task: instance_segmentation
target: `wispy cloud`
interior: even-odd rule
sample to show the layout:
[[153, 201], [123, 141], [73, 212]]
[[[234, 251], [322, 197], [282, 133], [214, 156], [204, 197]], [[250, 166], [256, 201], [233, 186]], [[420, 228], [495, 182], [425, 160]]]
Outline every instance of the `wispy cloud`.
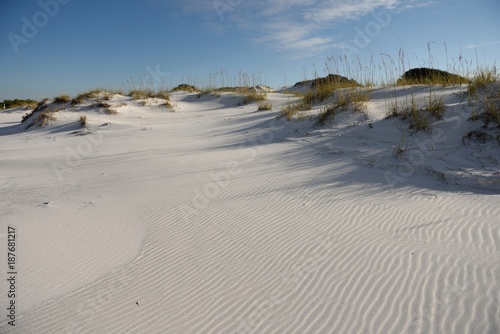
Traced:
[[464, 45], [464, 49], [478, 49], [491, 46], [499, 45], [500, 43], [500, 41], [493, 41], [495, 42], [491, 42], [476, 44], [467, 44], [465, 47]]
[[[331, 29], [342, 23], [358, 19], [377, 10], [386, 9], [395, 11], [432, 5], [435, 1], [423, 0], [266, 0], [262, 1], [250, 0], [214, 0], [210, 1], [202, 0], [188, 0], [181, 3], [185, 11], [203, 13], [205, 19], [217, 20], [229, 29], [241, 29], [254, 35], [253, 41], [257, 43], [279, 51], [286, 52], [294, 57], [306, 57], [316, 55], [337, 47], [346, 42], [337, 40], [331, 35]], [[215, 25], [220, 28], [220, 24]]]

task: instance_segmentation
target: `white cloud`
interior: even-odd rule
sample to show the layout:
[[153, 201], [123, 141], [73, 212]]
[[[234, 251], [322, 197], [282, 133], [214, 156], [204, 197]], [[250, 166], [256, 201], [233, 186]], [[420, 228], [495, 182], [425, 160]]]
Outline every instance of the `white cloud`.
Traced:
[[[252, 0], [187, 0], [182, 2], [183, 9], [190, 13], [204, 13], [205, 20], [209, 16], [211, 20], [215, 20], [230, 29], [240, 29], [255, 35], [254, 41], [279, 51], [295, 53], [300, 56], [319, 54], [338, 45], [343, 41], [335, 41], [327, 31], [340, 23], [358, 19], [372, 12], [382, 9], [401, 10], [432, 5], [436, 1], [422, 0], [266, 0], [262, 1]], [[216, 25], [220, 30], [220, 24]]]

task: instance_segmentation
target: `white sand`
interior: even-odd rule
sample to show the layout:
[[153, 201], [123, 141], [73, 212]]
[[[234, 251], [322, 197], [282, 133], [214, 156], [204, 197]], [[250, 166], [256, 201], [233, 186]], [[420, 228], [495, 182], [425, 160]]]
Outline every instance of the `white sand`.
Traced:
[[[298, 99], [290, 95], [268, 93], [274, 111], [257, 111], [256, 104], [238, 107], [239, 98], [227, 93], [218, 98], [184, 93], [172, 93], [176, 113], [155, 105], [141, 107], [126, 97], [114, 96], [112, 103], [120, 114], [108, 116], [91, 109], [77, 112], [76, 108], [60, 111], [56, 122], [44, 128], [18, 126], [24, 111], [18, 109], [0, 113], [0, 210], [1, 269], [6, 274], [7, 226], [15, 226], [17, 233], [17, 315], [15, 328], [7, 324], [7, 281], [2, 279], [0, 333], [500, 333], [500, 146], [497, 141], [461, 143], [464, 134], [480, 124], [466, 120], [473, 109], [459, 93], [465, 88], [433, 88], [444, 97], [447, 108], [445, 118], [433, 124], [432, 131], [401, 136], [405, 123], [396, 118], [384, 120], [392, 89], [375, 89], [366, 115], [348, 112], [337, 115], [331, 124], [315, 128], [313, 120], [276, 120], [280, 106]], [[403, 102], [411, 94], [425, 100], [429, 87], [399, 88], [398, 97]], [[79, 129], [76, 120], [86, 113], [91, 134], [80, 136], [71, 133]], [[399, 161], [392, 152], [402, 141], [407, 150]], [[308, 113], [315, 115], [320, 107]]]

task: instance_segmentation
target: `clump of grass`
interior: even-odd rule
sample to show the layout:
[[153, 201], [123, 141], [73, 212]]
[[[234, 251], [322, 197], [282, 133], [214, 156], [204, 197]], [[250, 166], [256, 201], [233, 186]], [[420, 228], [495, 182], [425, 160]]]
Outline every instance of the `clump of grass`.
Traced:
[[74, 105], [80, 104], [85, 101], [83, 100], [101, 98], [105, 100], [111, 100], [112, 96], [116, 94], [125, 95], [123, 91], [119, 90], [105, 89], [92, 89], [80, 94], [71, 100], [71, 103]]
[[54, 121], [58, 120], [57, 119], [54, 115], [56, 111], [50, 110], [46, 110], [48, 111], [40, 112], [38, 115], [35, 120], [29, 127], [33, 126], [34, 124], [38, 124], [39, 127], [43, 127], [49, 124], [49, 122]]
[[267, 94], [265, 93], [258, 92], [253, 90], [249, 90], [245, 95], [243, 101], [242, 100], [242, 105], [245, 105], [257, 102], [264, 101], [267, 99]]
[[414, 110], [412, 109], [410, 113], [409, 124], [409, 128], [414, 130], [418, 132], [419, 131], [425, 131], [429, 130], [430, 126], [429, 122], [427, 118], [424, 113], [420, 110]]
[[360, 89], [351, 89], [349, 93], [349, 99], [351, 104], [352, 104], [355, 111], [361, 111], [359, 112], [366, 111], [366, 110], [368, 106], [368, 102], [369, 102], [371, 98], [367, 91]]
[[310, 104], [323, 102], [324, 101], [333, 96], [337, 87], [334, 86], [336, 85], [330, 84], [323, 84], [325, 85], [320, 85], [315, 89], [311, 89], [305, 92], [303, 98], [305, 102]]
[[354, 89], [340, 91], [337, 95], [335, 101], [329, 106], [325, 106], [321, 112], [318, 115], [316, 124], [320, 126], [324, 125], [327, 121], [332, 119], [338, 112], [343, 111], [347, 111], [351, 105], [353, 110], [362, 112], [366, 110], [368, 101], [371, 99], [368, 93], [362, 90], [353, 88]]
[[258, 110], [261, 111], [267, 111], [272, 110], [273, 107], [271, 103], [259, 103], [258, 106]]
[[351, 101], [350, 100], [349, 95], [344, 93], [345, 92], [340, 92], [337, 97], [333, 105], [334, 105], [336, 109], [341, 109], [345, 111], [348, 107]]
[[159, 90], [161, 91], [157, 91], [152, 97], [166, 100], [167, 101], [171, 100], [170, 99], [170, 96], [168, 91], [164, 90]]
[[482, 119], [487, 127], [491, 123], [497, 124], [500, 128], [500, 96], [499, 77], [497, 73], [496, 67], [488, 69], [482, 69], [477, 72], [469, 83], [468, 87], [469, 103], [477, 105], [471, 119], [474, 120]]
[[170, 102], [171, 101], [167, 100], [162, 104], [165, 108], [169, 109], [173, 112], [175, 112], [175, 108], [174, 107]]
[[498, 82], [499, 78], [496, 67], [490, 68], [485, 68], [478, 70], [472, 78], [468, 83], [468, 92], [469, 96], [474, 96], [482, 89], [486, 89], [490, 85]]
[[150, 98], [154, 97], [155, 93], [153, 89], [134, 89], [132, 90], [127, 94], [135, 100], [139, 100], [143, 99]]
[[163, 99], [168, 101], [170, 98], [168, 91], [164, 90], [157, 91], [147, 88], [149, 89], [134, 89], [130, 91], [129, 91], [128, 95], [131, 97], [135, 100], [141, 100], [149, 98], [156, 98]]
[[470, 119], [475, 121], [477, 120], [481, 120], [484, 122], [484, 126], [487, 127], [490, 123], [497, 124], [500, 128], [500, 90], [497, 96], [490, 95], [486, 97], [482, 100], [477, 108], [473, 113]]
[[84, 115], [80, 117], [78, 123], [79, 121], [80, 126], [82, 127], [86, 127], [87, 125], [87, 117], [88, 116]]
[[71, 100], [72, 104], [76, 105], [81, 103], [86, 99], [96, 98], [99, 95], [100, 91], [98, 90], [90, 90], [88, 91], [80, 94]]
[[416, 131], [429, 130], [430, 124], [426, 114], [428, 110], [420, 109], [414, 95], [411, 95], [410, 102], [406, 101], [404, 105], [400, 105], [395, 101], [390, 103], [387, 118], [396, 117], [400, 117], [403, 121], [408, 119], [409, 128]]
[[94, 106], [94, 107], [103, 109], [104, 113], [107, 115], [114, 115], [118, 114], [118, 111], [114, 110], [111, 105], [111, 104], [101, 101], [97, 101], [97, 102]]
[[402, 116], [403, 120], [409, 119], [409, 128], [417, 131], [428, 130], [430, 125], [428, 120], [425, 114], [425, 111], [420, 109], [416, 100], [412, 94], [409, 106], [403, 111]]
[[428, 99], [427, 100], [424, 108], [428, 111], [429, 111], [432, 116], [437, 119], [440, 120], [444, 117], [444, 115], [446, 108], [444, 104], [444, 102], [443, 97], [436, 97], [436, 96], [432, 94], [432, 90], [430, 90]]
[[313, 105], [304, 101], [303, 101], [298, 103], [290, 104], [284, 107], [278, 116], [278, 118], [285, 117], [286, 117], [289, 122], [293, 117], [293, 116], [302, 111], [311, 110]]
[[489, 100], [485, 102], [485, 106], [484, 107], [485, 109], [484, 114], [485, 122], [489, 123], [491, 122], [496, 123], [499, 127], [500, 125], [500, 99], [495, 99], [497, 100]]
[[62, 95], [55, 97], [54, 100], [55, 103], [66, 103], [71, 101], [71, 97], [68, 95]]
[[401, 109], [397, 102], [397, 100], [391, 100], [390, 99], [389, 104], [387, 107], [386, 119], [397, 117], [399, 117], [401, 114]]

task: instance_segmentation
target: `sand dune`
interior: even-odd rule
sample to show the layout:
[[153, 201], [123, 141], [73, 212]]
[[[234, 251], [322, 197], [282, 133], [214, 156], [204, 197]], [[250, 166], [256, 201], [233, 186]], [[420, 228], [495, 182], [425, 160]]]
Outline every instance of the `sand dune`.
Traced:
[[[127, 98], [115, 96], [111, 103], [122, 104], [116, 116], [87, 111], [89, 135], [77, 136], [59, 127], [76, 121], [79, 112], [70, 109], [60, 111], [59, 120], [46, 128], [15, 129], [24, 111], [1, 114], [1, 230], [14, 225], [18, 231], [19, 308], [15, 328], [1, 321], [0, 332], [11, 333], [498, 333], [500, 329], [500, 218], [499, 147], [497, 142], [462, 144], [463, 133], [473, 125], [461, 116], [472, 110], [459, 94], [464, 88], [435, 88], [447, 105], [445, 118], [432, 126], [446, 134], [446, 140], [433, 140], [432, 150], [418, 147], [436, 133], [417, 133], [407, 139], [409, 165], [392, 154], [401, 137], [401, 119], [384, 119], [392, 88], [373, 89], [366, 115], [342, 114], [327, 126], [316, 127], [313, 121], [276, 119], [280, 107], [298, 99], [288, 94], [267, 93], [274, 110], [258, 112], [255, 104], [237, 107], [238, 97], [228, 93], [217, 97], [176, 92], [171, 95], [176, 113], [152, 103], [142, 107]], [[401, 99], [412, 94], [424, 100], [429, 87], [412, 87], [399, 90]], [[69, 151], [81, 154], [67, 167]], [[415, 163], [421, 155], [425, 161]]]

